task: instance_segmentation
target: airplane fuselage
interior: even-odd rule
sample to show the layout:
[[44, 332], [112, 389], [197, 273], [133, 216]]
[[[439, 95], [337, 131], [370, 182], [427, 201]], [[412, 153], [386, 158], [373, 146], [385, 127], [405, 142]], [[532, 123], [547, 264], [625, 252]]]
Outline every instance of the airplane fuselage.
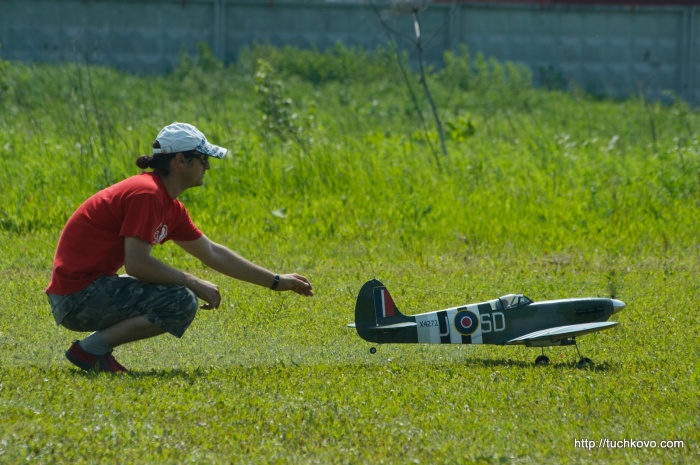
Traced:
[[[355, 326], [359, 335], [367, 341], [377, 343], [476, 344], [520, 344], [530, 346], [566, 345], [570, 341], [566, 338], [603, 329], [616, 323], [605, 324], [612, 314], [624, 308], [625, 304], [619, 300], [604, 298], [575, 298], [534, 302], [521, 294], [510, 294], [499, 299], [413, 315], [405, 315], [399, 312], [385, 287], [378, 281], [371, 281], [364, 286], [357, 299]], [[539, 335], [535, 332], [553, 330], [552, 334]]]
[[414, 315], [406, 318], [415, 318], [416, 326], [416, 340], [406, 342], [429, 343], [494, 344], [503, 344], [520, 336], [551, 327], [605, 321], [612, 315], [614, 310], [611, 299], [587, 298], [583, 299], [568, 299], [530, 303], [526, 306], [511, 308], [503, 308], [499, 299], [492, 300], [487, 302]]

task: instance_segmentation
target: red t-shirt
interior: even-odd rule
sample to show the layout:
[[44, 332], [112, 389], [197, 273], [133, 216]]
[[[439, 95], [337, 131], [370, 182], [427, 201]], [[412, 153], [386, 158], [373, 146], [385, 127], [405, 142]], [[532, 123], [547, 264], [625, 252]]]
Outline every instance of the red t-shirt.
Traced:
[[185, 241], [198, 239], [202, 234], [192, 221], [184, 205], [176, 199], [171, 199], [160, 177], [150, 172], [130, 177], [95, 194], [84, 202], [69, 219], [60, 237], [54, 259], [51, 281], [45, 292], [53, 294], [71, 294], [83, 289], [100, 276], [113, 275], [125, 264], [124, 237], [137, 237], [152, 245], [161, 244], [171, 239]]

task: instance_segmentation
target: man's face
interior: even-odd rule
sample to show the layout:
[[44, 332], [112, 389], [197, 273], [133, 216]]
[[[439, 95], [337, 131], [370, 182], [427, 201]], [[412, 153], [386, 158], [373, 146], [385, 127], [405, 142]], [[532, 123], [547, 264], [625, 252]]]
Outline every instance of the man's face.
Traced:
[[198, 186], [203, 184], [203, 180], [205, 172], [210, 169], [209, 160], [209, 155], [201, 154], [196, 152], [194, 157], [190, 159], [190, 167], [192, 172], [193, 178], [193, 185]]

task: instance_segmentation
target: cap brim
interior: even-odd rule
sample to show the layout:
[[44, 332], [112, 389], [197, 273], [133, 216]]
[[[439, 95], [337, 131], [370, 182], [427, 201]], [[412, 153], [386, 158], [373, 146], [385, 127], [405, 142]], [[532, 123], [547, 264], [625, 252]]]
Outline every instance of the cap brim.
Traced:
[[221, 159], [227, 154], [228, 150], [224, 148], [214, 145], [206, 141], [203, 145], [198, 146], [195, 150], [208, 156]]

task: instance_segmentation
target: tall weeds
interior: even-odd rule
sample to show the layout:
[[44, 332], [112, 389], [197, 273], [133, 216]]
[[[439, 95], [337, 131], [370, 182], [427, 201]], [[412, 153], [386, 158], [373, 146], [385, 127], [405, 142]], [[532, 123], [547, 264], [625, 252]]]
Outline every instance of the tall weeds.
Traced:
[[466, 48], [445, 57], [445, 68], [427, 75], [446, 129], [446, 140], [451, 154], [442, 173], [437, 169], [428, 145], [437, 141], [437, 133], [425, 132], [398, 80], [391, 53], [353, 50], [339, 46], [326, 53], [257, 47], [241, 52], [241, 62], [227, 68], [202, 52], [204, 58], [183, 57], [181, 66], [169, 76], [136, 77], [102, 68], [74, 65], [49, 66], [5, 64], [2, 72], [3, 104], [0, 113], [0, 228], [16, 233], [59, 229], [72, 210], [95, 190], [137, 172], [133, 159], [146, 152], [159, 128], [177, 119], [198, 125], [214, 142], [232, 149], [230, 158], [213, 162], [204, 187], [183, 194], [199, 224], [227, 235], [232, 227], [262, 241], [301, 235], [311, 242], [348, 243], [381, 248], [399, 244], [408, 250], [434, 249], [453, 254], [507, 254], [513, 250], [590, 255], [676, 253], [694, 250], [699, 187], [700, 143], [691, 130], [698, 124], [698, 113], [681, 102], [668, 106], [636, 100], [612, 101], [532, 88], [529, 73], [517, 65], [471, 56]]

